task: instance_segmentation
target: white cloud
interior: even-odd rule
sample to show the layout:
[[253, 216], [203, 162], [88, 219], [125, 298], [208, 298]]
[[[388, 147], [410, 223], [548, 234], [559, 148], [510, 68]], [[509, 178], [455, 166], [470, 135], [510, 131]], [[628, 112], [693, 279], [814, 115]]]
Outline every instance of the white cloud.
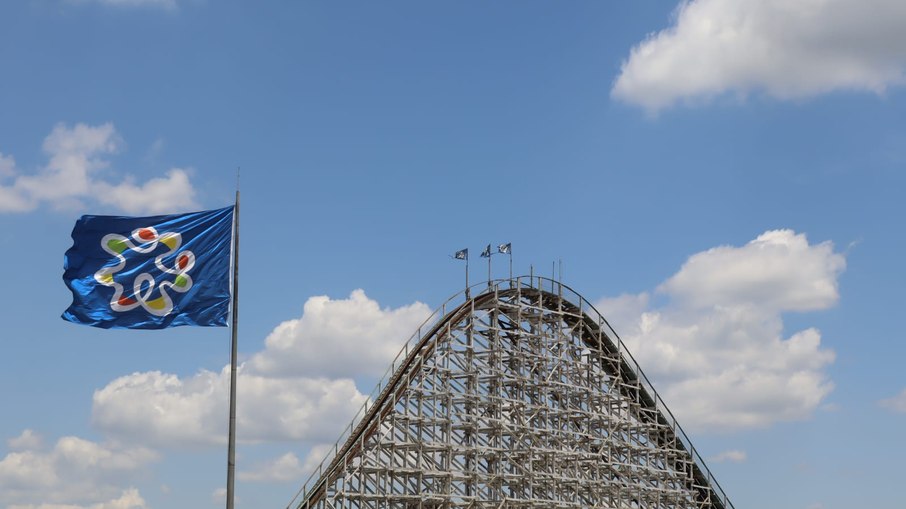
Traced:
[[[302, 317], [279, 324], [268, 337], [265, 349], [240, 366], [237, 384], [237, 439], [246, 442], [277, 441], [285, 440], [325, 442], [334, 440], [368, 398], [356, 388], [353, 376], [382, 374], [404, 343], [430, 313], [428, 307], [419, 302], [394, 309], [382, 308], [361, 290], [354, 290], [348, 299], [333, 299], [323, 296], [308, 298]], [[133, 443], [144, 443], [167, 447], [190, 445], [205, 446], [226, 443], [230, 367], [225, 367], [219, 373], [205, 370], [187, 378], [155, 371], [132, 374], [116, 379], [94, 393], [92, 418], [95, 425], [106, 434]]]
[[166, 177], [153, 178], [141, 185], [135, 185], [130, 177], [124, 182], [116, 185], [112, 185], [104, 182], [98, 182], [95, 187], [95, 196], [98, 201], [105, 204], [112, 205], [128, 213], [134, 214], [146, 212], [153, 213], [164, 213], [187, 208], [193, 204], [195, 193], [186, 170], [175, 168], [168, 171]]
[[238, 389], [239, 396], [245, 394], [243, 409], [238, 411], [240, 422], [246, 431], [239, 433], [239, 437], [251, 441], [284, 440], [312, 440], [321, 441], [334, 440], [368, 398], [358, 391], [353, 380], [346, 378], [335, 379], [317, 378], [274, 378], [262, 376], [248, 375], [243, 380], [244, 387]]
[[603, 314], [605, 318], [618, 334], [625, 330], [624, 326], [634, 323], [648, 308], [650, 299], [649, 293], [643, 293], [637, 295], [625, 294], [615, 297], [600, 300], [596, 306], [599, 311]]
[[290, 452], [283, 455], [270, 461], [254, 465], [251, 470], [243, 471], [239, 471], [238, 476], [239, 480], [251, 482], [282, 482], [300, 479], [303, 474], [303, 468], [298, 458], [294, 453]]
[[144, 157], [145, 161], [155, 161], [163, 152], [166, 146], [166, 141], [162, 138], [157, 138], [151, 145], [147, 151]]
[[2, 153], [0, 153], [0, 179], [3, 179], [11, 177], [15, 174], [15, 170], [16, 164], [14, 158], [11, 156], [6, 156]]
[[240, 471], [237, 476], [241, 481], [254, 482], [291, 482], [302, 483], [313, 472], [317, 469], [328, 453], [334, 446], [334, 444], [318, 444], [310, 449], [306, 456], [305, 460], [300, 462], [299, 458], [291, 452], [268, 461], [256, 464], [249, 471]]
[[883, 93], [888, 87], [902, 85], [906, 79], [906, 4], [900, 0], [690, 0], [679, 3], [671, 26], [651, 35], [631, 50], [611, 91], [612, 97], [639, 105], [654, 113], [681, 100], [702, 101], [727, 93], [740, 95], [761, 92], [780, 99], [802, 98], [837, 90], [857, 90]]
[[13, 451], [20, 451], [28, 449], [39, 449], [44, 446], [44, 440], [41, 435], [29, 429], [24, 429], [18, 437], [8, 439], [5, 444]]
[[[227, 492], [226, 488], [217, 488], [212, 492], [211, 497], [212, 501], [216, 504], [222, 505], [225, 501]], [[239, 498], [234, 495], [234, 502], [239, 503]]]
[[[229, 366], [220, 372], [202, 371], [193, 376], [184, 378], [159, 372], [136, 373], [116, 379], [93, 394], [93, 423], [107, 434], [125, 440], [168, 447], [188, 445], [214, 445], [226, 443], [229, 393]], [[333, 439], [339, 432], [338, 423], [347, 423], [368, 398], [357, 390], [352, 380], [301, 377], [275, 378], [250, 374], [242, 365], [237, 379], [237, 439], [246, 442]]]
[[321, 464], [326, 459], [327, 455], [334, 446], [334, 444], [324, 443], [326, 444], [318, 444], [310, 449], [302, 465], [300, 473], [301, 473], [300, 479], [304, 479], [316, 471]]
[[127, 177], [123, 182], [116, 184], [100, 179], [97, 174], [110, 167], [105, 157], [120, 151], [124, 144], [111, 122], [97, 126], [78, 124], [71, 128], [58, 123], [44, 141], [43, 148], [49, 159], [46, 165], [33, 174], [23, 174], [17, 170], [14, 159], [0, 155], [0, 212], [23, 212], [33, 210], [46, 203], [58, 208], [81, 207], [86, 199], [116, 207], [129, 213], [152, 213], [185, 210], [197, 207], [194, 201], [195, 192], [184, 169], [171, 169], [165, 178], [153, 178], [142, 184], [135, 184], [133, 177]]
[[878, 403], [883, 407], [898, 413], [906, 413], [906, 387], [900, 393], [890, 398], [882, 400]]
[[10, 505], [6, 509], [148, 509], [146, 503], [136, 488], [131, 488], [122, 492], [121, 496], [113, 500], [89, 505], [57, 504], [23, 505]]
[[61, 200], [82, 198], [90, 195], [92, 184], [91, 174], [110, 165], [101, 156], [117, 153], [124, 145], [112, 124], [107, 123], [96, 127], [80, 124], [71, 128], [59, 123], [44, 140], [43, 150], [49, 157], [48, 164], [35, 175], [21, 175], [17, 177], [13, 187], [35, 206], [41, 202], [57, 202]]
[[[157, 458], [157, 453], [142, 447], [126, 447], [110, 444], [101, 444], [71, 436], [61, 437], [50, 451], [27, 449], [8, 453], [0, 462], [0, 502], [10, 504], [25, 504], [18, 507], [82, 507], [59, 504], [96, 504], [88, 507], [106, 508], [133, 507], [122, 503], [137, 500], [138, 493], [130, 491], [123, 492], [121, 486]], [[120, 503], [113, 499], [119, 495], [124, 502]], [[24, 445], [28, 440], [19, 440], [20, 445]], [[19, 438], [29, 435], [23, 433]]]
[[668, 298], [667, 304], [653, 309], [646, 294], [601, 300], [596, 306], [615, 328], [683, 426], [724, 431], [762, 427], [778, 422], [808, 418], [834, 387], [825, 370], [834, 360], [834, 352], [822, 347], [819, 330], [810, 327], [784, 337], [782, 312], [825, 309], [838, 301], [837, 279], [845, 267], [845, 260], [828, 242], [810, 245], [804, 235], [787, 230], [767, 232], [742, 247], [722, 246], [691, 256], [681, 269], [656, 290]]
[[27, 197], [20, 191], [14, 188], [14, 185], [8, 185], [6, 181], [15, 177], [17, 173], [15, 159], [11, 156], [5, 156], [0, 152], [0, 212], [23, 212], [32, 209], [33, 205]]
[[348, 299], [331, 299], [326, 296], [311, 297], [305, 302], [302, 317], [281, 323], [266, 339], [266, 349], [252, 358], [248, 364], [254, 371], [274, 375], [287, 375], [295, 373], [329, 376], [382, 375], [404, 344], [430, 314], [431, 310], [425, 304], [418, 302], [395, 309], [382, 308], [361, 290], [354, 290]]
[[844, 255], [834, 253], [832, 243], [826, 242], [810, 246], [805, 235], [797, 235], [789, 230], [767, 231], [744, 247], [720, 246], [691, 256], [679, 271], [658, 288], [686, 305], [698, 308], [723, 307], [748, 307], [754, 303], [764, 311], [806, 311], [824, 309], [834, 304], [839, 299], [837, 278], [845, 267]]
[[31, 202], [13, 189], [9, 187], [4, 187], [0, 184], [0, 212], [24, 212], [32, 210], [34, 206]]
[[8, 440], [7, 443], [10, 449], [16, 451], [31, 449], [39, 449], [43, 447], [43, 438], [37, 433], [30, 429], [25, 429], [19, 436]]
[[747, 455], [745, 451], [735, 450], [730, 450], [719, 453], [713, 456], [709, 457], [709, 461], [717, 463], [729, 462], [734, 463], [740, 463], [746, 461]]

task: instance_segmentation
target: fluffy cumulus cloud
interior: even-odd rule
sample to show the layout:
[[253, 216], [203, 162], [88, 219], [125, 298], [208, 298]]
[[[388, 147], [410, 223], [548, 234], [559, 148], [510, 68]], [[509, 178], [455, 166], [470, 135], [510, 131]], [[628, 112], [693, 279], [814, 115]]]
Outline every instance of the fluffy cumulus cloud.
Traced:
[[121, 496], [113, 500], [86, 505], [60, 504], [48, 504], [44, 503], [37, 505], [30, 504], [22, 505], [10, 505], [6, 509], [146, 509], [149, 507], [136, 488], [131, 488], [122, 492]]
[[[33, 209], [35, 205], [26, 195], [24, 191], [16, 186], [15, 178], [17, 174], [16, 165], [15, 161], [13, 157], [0, 153], [0, 212], [23, 212]], [[12, 180], [12, 184], [8, 183]]]
[[25, 429], [18, 437], [12, 438], [7, 441], [9, 448], [14, 451], [33, 449], [40, 449], [43, 445], [43, 439], [40, 434], [37, 433], [30, 429]]
[[240, 480], [248, 482], [298, 482], [314, 472], [326, 457], [328, 453], [334, 446], [330, 444], [319, 444], [310, 449], [304, 461], [300, 461], [294, 453], [290, 452], [276, 458], [253, 465], [251, 469], [239, 472], [238, 476]]
[[362, 290], [354, 290], [348, 299], [333, 300], [325, 296], [312, 297], [305, 303], [302, 316], [282, 323], [267, 337], [265, 350], [251, 359], [250, 366], [257, 372], [282, 374], [305, 373], [327, 376], [348, 375], [381, 375], [405, 342], [431, 313], [425, 304], [418, 302], [395, 309], [382, 309], [376, 301], [368, 298]]
[[301, 478], [303, 474], [303, 470], [301, 462], [295, 454], [290, 452], [270, 461], [260, 463], [255, 465], [249, 470], [239, 472], [238, 477], [241, 481], [254, 482], [278, 482], [295, 480]]
[[900, 393], [890, 398], [882, 400], [878, 403], [883, 407], [888, 409], [894, 412], [906, 414], [906, 387]]
[[252, 469], [245, 471], [239, 471], [238, 476], [239, 480], [250, 482], [272, 482], [289, 481], [299, 479], [303, 474], [302, 464], [294, 453], [290, 452], [270, 461], [260, 463], [252, 467]]
[[47, 164], [32, 173], [21, 172], [11, 156], [0, 154], [0, 212], [26, 212], [47, 204], [59, 208], [80, 207], [88, 200], [115, 207], [128, 213], [158, 213], [189, 209], [197, 206], [194, 200], [195, 191], [185, 170], [176, 168], [170, 170], [165, 177], [152, 178], [138, 185], [133, 177], [127, 177], [119, 183], [112, 183], [101, 178], [103, 173], [110, 173], [107, 157], [118, 152], [124, 145], [113, 124], [107, 123], [97, 126], [78, 124], [72, 127], [62, 124], [57, 125], [43, 142], [43, 149], [49, 158]]
[[184, 210], [195, 206], [193, 198], [194, 192], [188, 173], [185, 169], [174, 168], [169, 170], [165, 177], [152, 178], [140, 185], [135, 184], [134, 178], [128, 177], [121, 183], [114, 185], [104, 182], [97, 182], [94, 188], [95, 192], [95, 199], [101, 203], [114, 206], [119, 209], [131, 214], [142, 213], [146, 211], [154, 213], [171, 212], [175, 210]]
[[9, 443], [16, 445], [16, 450], [7, 454], [0, 462], [0, 502], [16, 508], [131, 509], [144, 507], [144, 502], [135, 489], [124, 490], [120, 488], [157, 458], [157, 453], [142, 447], [127, 447], [111, 444], [102, 444], [71, 436], [61, 437], [51, 449], [45, 451], [40, 440], [34, 440], [35, 434], [28, 430]]
[[632, 49], [611, 91], [613, 97], [656, 111], [682, 100], [700, 101], [727, 93], [742, 95], [757, 92], [783, 99], [800, 98], [837, 90], [858, 90], [881, 93], [889, 87], [903, 84], [906, 78], [906, 3], [899, 0], [688, 0], [680, 3], [675, 13], [672, 26], [651, 35]]
[[[227, 431], [224, 417], [228, 412], [229, 390], [229, 367], [218, 373], [203, 371], [191, 377], [181, 378], [175, 375], [156, 372], [136, 373], [116, 379], [93, 395], [93, 420], [95, 425], [109, 435], [126, 440], [138, 440], [161, 447], [214, 445], [227, 443]], [[239, 372], [237, 384], [237, 439], [246, 442], [290, 440], [332, 439], [340, 433], [337, 424], [348, 421], [368, 398], [359, 392], [351, 379], [302, 378], [280, 378], [252, 375], [243, 367]]]
[[786, 230], [766, 232], [742, 248], [727, 246], [718, 247], [691, 256], [679, 272], [664, 283], [660, 289], [688, 307], [709, 308], [717, 306], [737, 308], [757, 303], [758, 307], [771, 311], [808, 311], [824, 309], [834, 304], [839, 298], [837, 278], [845, 267], [845, 258], [834, 252], [832, 243], [827, 242], [810, 246], [805, 235]]
[[[382, 372], [415, 329], [428, 315], [427, 307], [419, 303], [394, 309], [383, 309], [359, 289], [346, 299], [311, 297], [305, 305], [302, 317], [279, 325], [268, 338], [265, 349], [240, 366], [237, 387], [237, 439], [246, 442], [298, 440], [322, 442], [332, 441], [368, 398], [357, 389], [352, 377]], [[229, 370], [227, 366], [220, 372], [202, 371], [193, 376], [185, 377], [157, 372], [135, 373], [116, 379], [94, 393], [92, 419], [95, 425], [110, 436], [159, 446], [208, 445], [225, 443], [229, 380]]]
[[679, 271], [656, 289], [656, 294], [666, 296], [665, 304], [653, 307], [648, 293], [601, 300], [596, 307], [607, 317], [682, 424], [696, 429], [728, 430], [763, 427], [778, 422], [808, 418], [834, 388], [825, 370], [834, 360], [834, 352], [821, 345], [821, 332], [811, 327], [785, 336], [782, 313], [826, 309], [838, 301], [838, 277], [845, 268], [845, 260], [829, 242], [810, 244], [804, 234], [782, 230], [770, 231], [741, 247], [723, 246], [692, 255]]

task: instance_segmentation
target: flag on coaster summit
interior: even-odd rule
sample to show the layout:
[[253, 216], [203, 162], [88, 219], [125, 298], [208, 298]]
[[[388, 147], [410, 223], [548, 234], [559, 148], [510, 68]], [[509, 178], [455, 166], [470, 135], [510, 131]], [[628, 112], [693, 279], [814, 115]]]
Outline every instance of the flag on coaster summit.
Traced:
[[73, 302], [61, 317], [71, 322], [105, 328], [157, 329], [184, 325], [207, 326], [227, 326], [230, 300], [230, 262], [234, 206], [226, 208], [182, 214], [139, 217], [84, 215], [77, 221], [72, 232], [73, 245], [65, 254], [63, 279], [72, 292]]

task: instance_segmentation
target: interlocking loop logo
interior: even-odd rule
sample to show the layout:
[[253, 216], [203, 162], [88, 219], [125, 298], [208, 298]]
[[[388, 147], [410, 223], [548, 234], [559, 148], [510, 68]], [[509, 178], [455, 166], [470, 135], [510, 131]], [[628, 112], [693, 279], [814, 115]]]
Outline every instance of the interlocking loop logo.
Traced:
[[[94, 276], [95, 280], [103, 285], [113, 287], [115, 291], [110, 303], [112, 310], [119, 312], [129, 311], [140, 306], [153, 315], [161, 317], [168, 315], [173, 309], [173, 302], [167, 290], [182, 293], [189, 291], [193, 285], [193, 281], [188, 272], [195, 266], [195, 256], [190, 250], [178, 251], [182, 243], [182, 236], [178, 233], [167, 232], [159, 235], [154, 227], [143, 227], [133, 231], [130, 238], [117, 234], [107, 234], [101, 240], [101, 246], [104, 251], [116, 257], [118, 264], [100, 269]], [[133, 281], [130, 293], [124, 291], [124, 286], [115, 280], [114, 275], [125, 269], [127, 260], [125, 254], [127, 250], [139, 254], [152, 253], [161, 244], [167, 247], [167, 251], [155, 257], [154, 264], [162, 273], [172, 275], [173, 279], [158, 283], [152, 274], [146, 272], [138, 274]], [[173, 267], [166, 267], [162, 261], [173, 256]], [[158, 296], [154, 297], [156, 289]]]

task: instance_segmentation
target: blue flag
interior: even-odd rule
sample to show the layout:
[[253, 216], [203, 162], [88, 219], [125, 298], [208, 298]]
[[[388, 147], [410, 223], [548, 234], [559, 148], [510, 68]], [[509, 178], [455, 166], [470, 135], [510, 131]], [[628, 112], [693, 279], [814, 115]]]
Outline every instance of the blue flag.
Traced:
[[183, 214], [145, 217], [101, 216], [84, 215], [77, 221], [72, 233], [73, 245], [65, 254], [63, 280], [73, 293], [73, 302], [61, 317], [71, 322], [105, 328], [157, 329], [179, 325], [226, 326], [230, 301], [230, 263], [233, 215], [234, 207], [221, 209]]

